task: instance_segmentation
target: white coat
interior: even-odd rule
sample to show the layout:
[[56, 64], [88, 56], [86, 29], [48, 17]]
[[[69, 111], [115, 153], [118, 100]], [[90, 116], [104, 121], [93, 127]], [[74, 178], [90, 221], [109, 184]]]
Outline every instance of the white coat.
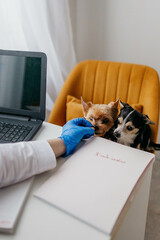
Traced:
[[52, 149], [47, 141], [32, 141], [30, 142], [25, 142], [6, 144], [0, 144], [0, 187], [3, 187], [23, 180], [28, 178], [32, 176], [43, 172], [54, 168], [55, 166], [56, 168], [56, 158], [54, 153]]

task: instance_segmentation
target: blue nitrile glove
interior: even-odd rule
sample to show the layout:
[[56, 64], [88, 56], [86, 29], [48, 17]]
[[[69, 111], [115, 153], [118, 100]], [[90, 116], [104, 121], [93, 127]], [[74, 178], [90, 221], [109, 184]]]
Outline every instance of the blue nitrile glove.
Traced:
[[88, 121], [82, 118], [77, 118], [67, 122], [63, 127], [61, 136], [59, 137], [64, 141], [66, 148], [66, 152], [65, 156], [67, 156], [75, 151], [76, 148], [78, 144], [82, 139], [86, 139], [89, 138], [94, 135], [94, 129], [90, 128], [92, 127], [92, 124]]

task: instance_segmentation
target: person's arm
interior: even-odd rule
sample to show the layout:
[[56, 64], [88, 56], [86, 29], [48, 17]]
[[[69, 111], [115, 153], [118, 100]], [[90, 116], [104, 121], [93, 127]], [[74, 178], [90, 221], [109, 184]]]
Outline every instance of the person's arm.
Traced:
[[64, 154], [65, 154], [66, 150], [66, 147], [63, 140], [59, 138], [55, 139], [53, 139], [47, 140], [50, 145], [52, 149], [55, 154], [56, 157], [58, 157]]
[[67, 156], [75, 151], [76, 148], [78, 144], [82, 139], [86, 139], [89, 138], [94, 135], [94, 129], [92, 128], [92, 124], [88, 121], [82, 118], [76, 118], [66, 123], [63, 127], [61, 136], [57, 139], [54, 139], [48, 140], [48, 142], [53, 150], [56, 156], [57, 157], [58, 157], [65, 154], [65, 156]]
[[67, 156], [73, 152], [78, 144], [82, 138], [89, 138], [94, 134], [94, 130], [91, 127], [93, 126], [89, 122], [82, 118], [78, 118], [70, 121], [63, 126], [62, 133], [60, 138], [48, 140], [49, 141], [38, 141], [24, 142], [12, 144], [0, 144], [0, 188], [26, 179], [32, 176], [46, 171], [52, 169], [56, 166], [56, 157], [63, 155]]
[[43, 172], [52, 169], [56, 166], [56, 158], [54, 153], [47, 141], [34, 141], [29, 142], [25, 142], [8, 144], [0, 144], [0, 187], [2, 187], [16, 183], [20, 181], [22, 181], [32, 176]]

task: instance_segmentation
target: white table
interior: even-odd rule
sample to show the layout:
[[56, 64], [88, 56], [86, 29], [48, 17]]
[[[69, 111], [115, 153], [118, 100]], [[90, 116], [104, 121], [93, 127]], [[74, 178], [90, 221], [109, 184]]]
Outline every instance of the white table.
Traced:
[[[146, 221], [150, 184], [151, 181], [152, 167], [153, 164], [151, 164], [143, 179], [142, 178], [140, 183], [139, 188], [136, 192], [134, 197], [125, 210], [124, 208], [123, 215], [119, 223], [116, 227], [114, 236], [108, 236], [83, 223], [68, 215], [62, 212], [50, 205], [40, 200], [33, 196], [34, 191], [39, 188], [43, 182], [49, 178], [56, 170], [50, 171], [35, 177], [34, 183], [15, 231], [13, 235], [5, 234], [0, 234], [0, 240], [12, 240], [10, 239], [19, 240], [26, 240], [30, 239], [37, 240], [51, 239], [60, 240], [80, 240], [84, 239], [89, 240], [107, 240], [111, 239], [120, 240], [140, 240], [144, 239], [145, 225]], [[34, 138], [34, 140], [41, 140], [53, 138], [60, 136], [61, 131], [61, 127], [47, 123], [43, 123], [43, 125], [39, 131]], [[59, 168], [63, 162], [66, 160], [60, 157], [56, 168]]]

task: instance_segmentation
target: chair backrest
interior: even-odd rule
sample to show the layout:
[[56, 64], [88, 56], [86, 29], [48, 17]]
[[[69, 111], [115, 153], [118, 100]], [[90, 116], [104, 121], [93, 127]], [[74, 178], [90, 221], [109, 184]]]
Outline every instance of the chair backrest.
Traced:
[[158, 133], [159, 113], [159, 78], [157, 72], [152, 68], [147, 66], [134, 64], [114, 62], [104, 61], [88, 60], [78, 64], [73, 70], [70, 74], [66, 80], [56, 101], [52, 111], [49, 118], [49, 122], [63, 126], [66, 122], [66, 99], [68, 94], [80, 99], [81, 95], [85, 101], [92, 101], [93, 103], [106, 104], [112, 101], [116, 101], [118, 98], [122, 101], [129, 104], [139, 104], [143, 105], [142, 113], [148, 115], [151, 120], [155, 122], [155, 125], [151, 126], [152, 130], [152, 134], [151, 139], [156, 142]]

